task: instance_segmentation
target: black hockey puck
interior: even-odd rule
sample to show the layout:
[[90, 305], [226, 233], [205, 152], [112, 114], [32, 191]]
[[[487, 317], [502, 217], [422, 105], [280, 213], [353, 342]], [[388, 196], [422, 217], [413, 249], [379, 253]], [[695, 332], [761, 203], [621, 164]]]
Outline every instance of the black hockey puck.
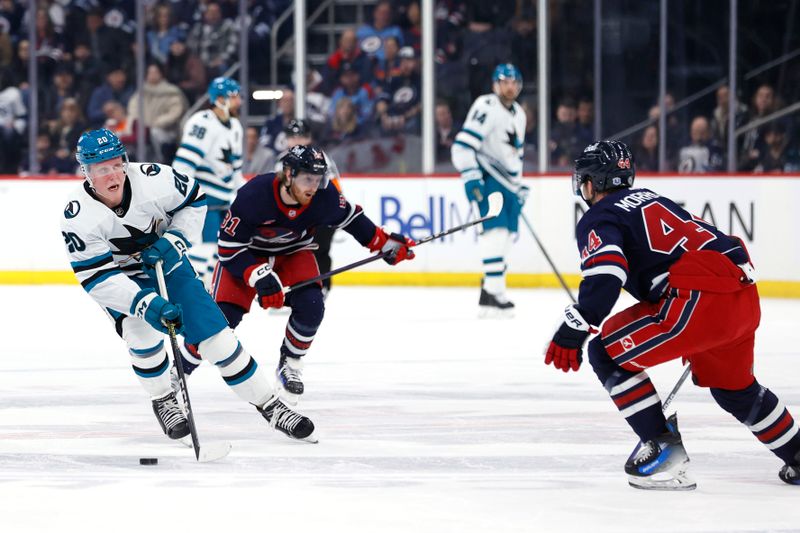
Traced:
[[139, 460], [139, 464], [142, 465], [157, 465], [158, 463], [158, 459], [156, 458], [140, 458]]

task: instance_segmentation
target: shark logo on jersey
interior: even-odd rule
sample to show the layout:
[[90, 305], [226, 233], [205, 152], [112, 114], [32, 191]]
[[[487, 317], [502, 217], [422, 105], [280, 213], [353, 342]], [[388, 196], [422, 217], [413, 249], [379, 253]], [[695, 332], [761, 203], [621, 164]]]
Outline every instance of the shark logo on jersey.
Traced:
[[232, 147], [229, 145], [226, 149], [226, 147], [221, 148], [222, 157], [218, 160], [226, 164], [232, 165], [234, 160]]
[[141, 164], [140, 167], [141, 172], [148, 176], [156, 176], [161, 170], [159, 165], [155, 164]]
[[80, 211], [80, 202], [72, 200], [68, 203], [64, 210], [64, 214], [65, 218], [70, 219], [74, 218]]
[[145, 249], [157, 241], [160, 238], [156, 231], [160, 222], [153, 218], [150, 224], [146, 230], [142, 231], [136, 227], [125, 224], [122, 225], [129, 233], [128, 237], [109, 238], [109, 242], [118, 249], [118, 255], [126, 255], [138, 260], [139, 254]]

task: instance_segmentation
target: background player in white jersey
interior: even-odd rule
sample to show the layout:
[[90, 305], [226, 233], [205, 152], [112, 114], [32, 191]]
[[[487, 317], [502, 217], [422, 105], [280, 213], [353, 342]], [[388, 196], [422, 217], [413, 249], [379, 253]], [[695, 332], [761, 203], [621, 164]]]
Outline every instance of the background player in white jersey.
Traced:
[[[206, 198], [195, 180], [177, 172], [172, 168], [151, 163], [129, 163], [124, 146], [111, 131], [102, 129], [84, 133], [79, 140], [76, 156], [86, 180], [70, 196], [61, 221], [62, 232], [74, 272], [83, 287], [114, 321], [117, 332], [127, 343], [134, 371], [151, 399], [154, 411], [164, 432], [174, 440], [189, 434], [187, 421], [171, 389], [163, 333], [167, 331], [166, 323], [171, 322], [202, 355], [217, 366], [224, 380], [238, 396], [255, 406], [273, 427], [294, 438], [311, 440], [314, 426], [309, 419], [292, 411], [278, 398], [256, 362], [241, 346], [220, 310], [205, 290], [184, 256], [200, 232], [205, 216]], [[157, 284], [153, 268], [159, 260], [163, 262], [167, 288], [172, 302], [165, 300], [154, 290]]]
[[198, 274], [207, 286], [217, 260], [216, 246], [218, 231], [223, 217], [234, 197], [236, 190], [245, 182], [242, 173], [243, 129], [238, 117], [241, 102], [239, 84], [230, 78], [218, 77], [209, 83], [208, 94], [211, 108], [199, 111], [192, 115], [184, 125], [182, 138], [172, 166], [180, 173], [195, 179], [207, 196], [208, 206], [201, 242], [191, 250], [189, 257]]
[[493, 93], [480, 96], [473, 103], [461, 130], [456, 136], [451, 150], [452, 162], [461, 175], [468, 199], [478, 205], [482, 217], [488, 210], [487, 196], [492, 192], [501, 191], [504, 197], [504, 206], [500, 216], [483, 223], [483, 231], [478, 238], [483, 265], [483, 277], [479, 303], [482, 315], [498, 312], [509, 315], [515, 305], [506, 297], [506, 256], [518, 227], [519, 215], [529, 189], [522, 184], [522, 169], [523, 143], [526, 126], [526, 116], [520, 105], [515, 101], [522, 88], [521, 72], [512, 63], [497, 65], [493, 75]]

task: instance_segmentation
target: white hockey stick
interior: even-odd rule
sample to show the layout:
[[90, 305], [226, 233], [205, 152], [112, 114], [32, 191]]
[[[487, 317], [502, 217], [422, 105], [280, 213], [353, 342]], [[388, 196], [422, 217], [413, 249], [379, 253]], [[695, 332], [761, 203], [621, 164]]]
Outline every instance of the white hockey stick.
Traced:
[[[416, 242], [415, 247], [442, 237], [458, 232], [498, 216], [503, 206], [503, 195], [499, 192], [494, 192], [488, 196], [488, 207], [486, 215], [477, 219], [455, 227], [427, 236]], [[285, 295], [297, 289], [320, 281], [338, 274], [372, 262], [387, 256], [392, 252], [382, 252], [377, 254], [333, 270], [301, 282], [283, 289]]]
[[[180, 351], [177, 340], [174, 323], [166, 322], [172, 351], [172, 360], [178, 374], [188, 423], [190, 430], [191, 444], [194, 449], [197, 462], [210, 462], [226, 457], [231, 449], [231, 444], [225, 441], [214, 443], [201, 447], [198, 438], [187, 386], [186, 377], [179, 357]], [[163, 261], [159, 260], [155, 266], [156, 275], [160, 294], [164, 299], [169, 300], [163, 270]]]

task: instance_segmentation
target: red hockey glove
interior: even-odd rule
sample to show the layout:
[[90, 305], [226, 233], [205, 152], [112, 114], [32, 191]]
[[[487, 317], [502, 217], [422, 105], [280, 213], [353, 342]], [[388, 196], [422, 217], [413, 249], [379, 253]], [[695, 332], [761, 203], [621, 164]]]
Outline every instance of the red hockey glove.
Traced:
[[551, 364], [567, 373], [570, 369], [577, 372], [582, 362], [582, 351], [583, 345], [590, 334], [597, 332], [581, 315], [574, 305], [570, 305], [565, 310], [564, 321], [556, 331], [546, 351], [545, 358], [545, 364]]
[[388, 234], [380, 227], [376, 227], [376, 231], [368, 246], [371, 251], [389, 252], [384, 259], [389, 265], [395, 265], [406, 259], [410, 260], [414, 258], [415, 254], [410, 248], [416, 245], [415, 241], [400, 234], [394, 233]]
[[246, 270], [244, 278], [249, 285], [257, 290], [259, 305], [265, 309], [272, 307], [279, 308], [283, 306], [285, 301], [285, 296], [283, 292], [283, 286], [279, 277], [272, 269], [268, 263], [254, 265]]

